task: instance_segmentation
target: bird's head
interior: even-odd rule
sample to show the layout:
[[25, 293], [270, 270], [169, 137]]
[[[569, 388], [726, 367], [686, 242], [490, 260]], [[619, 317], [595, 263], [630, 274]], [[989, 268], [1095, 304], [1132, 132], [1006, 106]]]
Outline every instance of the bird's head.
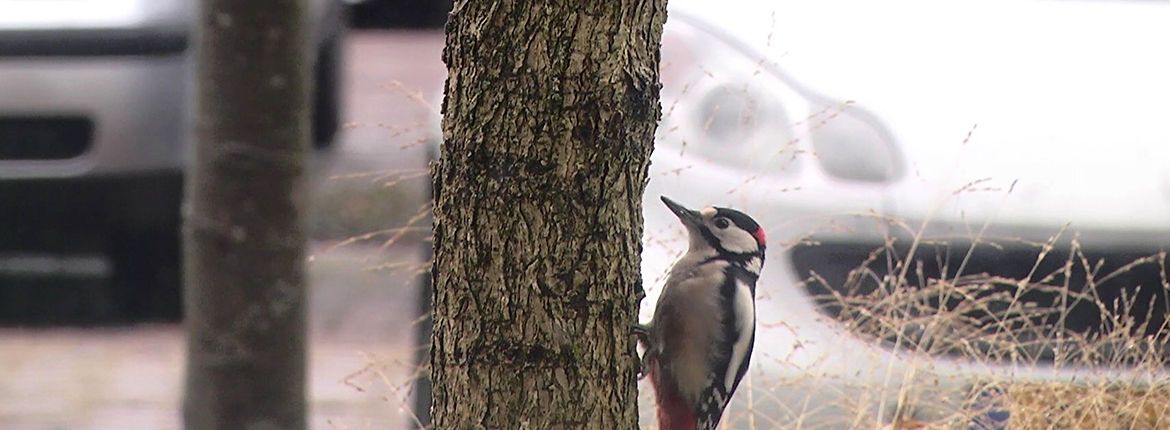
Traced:
[[690, 252], [713, 252], [718, 256], [746, 258], [756, 256], [763, 257], [766, 246], [766, 237], [764, 231], [756, 221], [746, 214], [737, 210], [719, 207], [708, 207], [696, 211], [685, 207], [663, 195], [662, 200], [666, 205], [680, 220], [687, 230], [690, 238]]

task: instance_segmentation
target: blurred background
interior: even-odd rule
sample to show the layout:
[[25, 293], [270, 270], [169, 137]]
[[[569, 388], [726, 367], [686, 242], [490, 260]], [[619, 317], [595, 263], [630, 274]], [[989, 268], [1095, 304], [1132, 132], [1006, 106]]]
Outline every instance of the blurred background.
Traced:
[[[185, 346], [180, 324], [178, 223], [187, 110], [194, 1], [83, 0], [39, 2], [0, 0], [0, 429], [177, 429]], [[415, 325], [429, 222], [426, 135], [434, 123], [445, 70], [440, 58], [448, 0], [313, 0], [315, 50], [314, 145], [310, 209], [311, 367], [312, 428], [384, 428], [410, 424], [409, 381], [414, 372]]]
[[[913, 423], [940, 421], [939, 428], [1004, 428], [1002, 398], [1012, 384], [1093, 379], [1118, 382], [1135, 363], [1162, 370], [1167, 361], [1170, 221], [1170, 57], [1160, 54], [1170, 35], [1170, 3], [1111, 0], [895, 0], [671, 1], [662, 52], [663, 109], [646, 197], [643, 272], [648, 294], [641, 311], [647, 320], [665, 272], [683, 250], [682, 231], [656, 198], [663, 193], [689, 206], [730, 205], [753, 215], [769, 233], [768, 259], [759, 286], [759, 330], [752, 368], [724, 423], [731, 428], [876, 428], [918, 428]], [[0, 0], [0, 429], [176, 429], [184, 352], [179, 299], [179, 216], [189, 108], [191, 0]], [[312, 199], [310, 207], [311, 389], [314, 429], [393, 428], [417, 425], [412, 389], [425, 325], [430, 214], [427, 163], [436, 151], [444, 68], [442, 26], [451, 2], [442, 0], [312, 0], [314, 66]], [[1074, 398], [1102, 404], [1117, 398], [1116, 391], [1058, 393], [1058, 404]], [[1054, 412], [1032, 405], [1023, 410], [1036, 418], [1083, 409], [1070, 407]], [[1169, 406], [1136, 414], [1170, 424]], [[1165, 372], [1144, 375], [1170, 399]], [[653, 423], [644, 391], [643, 424]], [[1108, 424], [1116, 409], [1097, 414]], [[1097, 367], [1097, 373], [1061, 373]]]

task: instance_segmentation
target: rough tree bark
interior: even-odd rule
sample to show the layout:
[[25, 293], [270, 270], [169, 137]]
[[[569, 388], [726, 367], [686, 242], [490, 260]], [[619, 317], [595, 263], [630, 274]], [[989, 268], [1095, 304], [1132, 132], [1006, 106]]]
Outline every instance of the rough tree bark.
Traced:
[[642, 227], [641, 204], [655, 127], [659, 116], [659, 50], [666, 0], [552, 1], [456, 1], [448, 23], [444, 57], [449, 73], [445, 91], [442, 155], [434, 170], [435, 209], [434, 332], [432, 340], [433, 422], [438, 429], [479, 429], [636, 428], [637, 417], [634, 343], [630, 333], [642, 292], [639, 269]]
[[302, 429], [306, 427], [306, 294], [304, 265], [305, 241], [302, 216], [306, 193], [303, 183], [309, 139], [309, 58], [305, 0], [273, 0], [261, 3], [235, 0], [202, 0], [197, 45], [196, 129], [194, 162], [187, 179], [184, 228], [185, 248], [185, 315], [188, 334], [188, 353], [184, 416], [186, 429]]

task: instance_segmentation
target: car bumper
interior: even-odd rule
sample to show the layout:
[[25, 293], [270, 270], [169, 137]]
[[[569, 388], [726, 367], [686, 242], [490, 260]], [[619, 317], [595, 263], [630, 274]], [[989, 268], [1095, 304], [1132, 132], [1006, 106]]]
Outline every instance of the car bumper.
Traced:
[[27, 138], [30, 134], [44, 137], [42, 133], [19, 129], [31, 120], [51, 121], [66, 118], [91, 124], [91, 129], [76, 156], [61, 157], [62, 152], [43, 148], [18, 148], [0, 152], [0, 180], [61, 178], [157, 171], [179, 171], [183, 165], [187, 106], [184, 100], [188, 84], [188, 57], [181, 52], [158, 56], [15, 57], [0, 57], [0, 119], [11, 119], [6, 135], [27, 137], [4, 142], [0, 145], [60, 145], [52, 138]]

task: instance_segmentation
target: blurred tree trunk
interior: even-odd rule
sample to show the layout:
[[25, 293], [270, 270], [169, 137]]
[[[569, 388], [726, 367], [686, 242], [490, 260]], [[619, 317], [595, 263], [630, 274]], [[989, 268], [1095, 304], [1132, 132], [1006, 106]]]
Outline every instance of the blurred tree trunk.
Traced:
[[442, 154], [434, 172], [435, 207], [434, 330], [432, 341], [433, 423], [438, 429], [472, 429], [637, 428], [637, 403], [634, 343], [630, 333], [642, 294], [640, 268], [642, 224], [641, 203], [656, 124], [660, 114], [658, 61], [666, 0], [559, 1], [503, 0], [491, 2], [457, 1], [449, 19], [444, 57], [449, 72], [445, 92]]
[[309, 134], [309, 64], [306, 0], [239, 1], [235, 0], [202, 0], [196, 41], [197, 59], [196, 121], [194, 162], [187, 178], [184, 228], [185, 248], [185, 313], [188, 336], [187, 376], [183, 415], [186, 429], [304, 429], [306, 425], [306, 293], [304, 268], [305, 236], [302, 217], [306, 196], [304, 181]]

